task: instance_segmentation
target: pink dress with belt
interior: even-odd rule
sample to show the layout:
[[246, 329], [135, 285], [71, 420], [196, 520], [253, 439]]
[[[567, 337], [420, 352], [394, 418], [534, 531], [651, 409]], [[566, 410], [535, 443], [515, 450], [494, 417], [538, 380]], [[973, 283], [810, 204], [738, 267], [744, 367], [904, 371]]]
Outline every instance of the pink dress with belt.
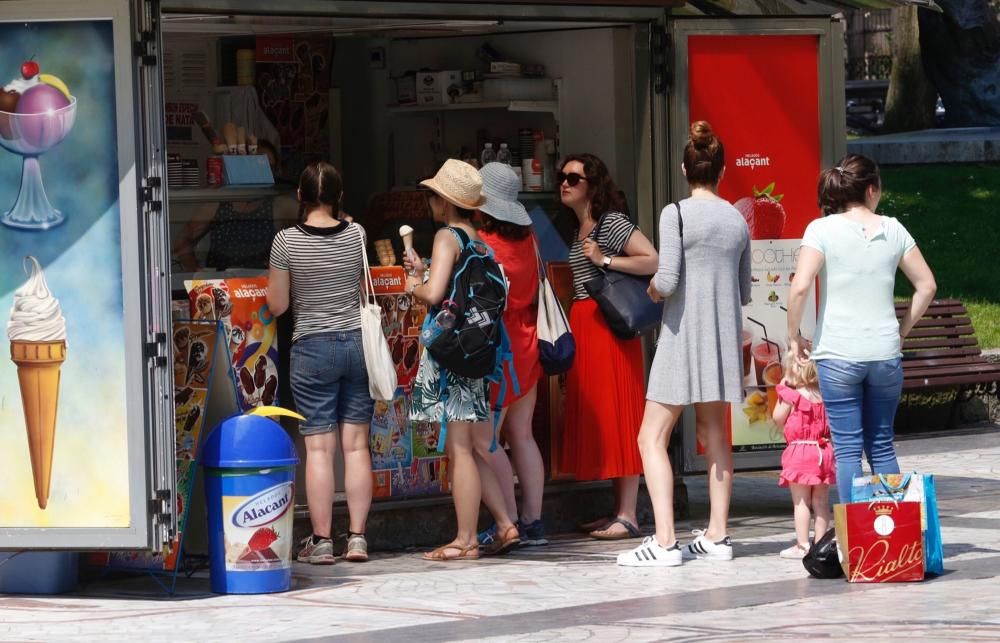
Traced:
[[790, 483], [806, 485], [826, 484], [830, 485], [835, 484], [835, 461], [825, 409], [823, 402], [812, 402], [797, 391], [783, 384], [778, 384], [776, 388], [778, 397], [792, 407], [784, 425], [784, 435], [787, 445], [782, 455], [782, 470], [779, 481], [779, 486], [786, 486]]

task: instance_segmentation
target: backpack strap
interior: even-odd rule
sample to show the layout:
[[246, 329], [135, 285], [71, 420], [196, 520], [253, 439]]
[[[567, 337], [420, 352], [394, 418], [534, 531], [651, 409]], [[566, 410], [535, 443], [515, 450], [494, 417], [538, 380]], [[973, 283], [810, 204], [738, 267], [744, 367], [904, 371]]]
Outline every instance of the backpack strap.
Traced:
[[494, 373], [486, 378], [489, 382], [500, 384], [500, 389], [497, 400], [497, 404], [493, 411], [493, 438], [490, 449], [491, 454], [498, 448], [497, 438], [502, 410], [507, 393], [507, 380], [504, 367], [506, 365], [506, 372], [510, 374], [511, 383], [515, 396], [519, 396], [521, 392], [519, 383], [514, 366], [514, 358], [510, 341], [505, 325], [501, 318], [500, 325], [500, 343], [497, 350], [497, 366]]
[[447, 228], [456, 238], [460, 247], [460, 251], [464, 250], [471, 244], [471, 240], [468, 234], [463, 229], [453, 226], [448, 226]]

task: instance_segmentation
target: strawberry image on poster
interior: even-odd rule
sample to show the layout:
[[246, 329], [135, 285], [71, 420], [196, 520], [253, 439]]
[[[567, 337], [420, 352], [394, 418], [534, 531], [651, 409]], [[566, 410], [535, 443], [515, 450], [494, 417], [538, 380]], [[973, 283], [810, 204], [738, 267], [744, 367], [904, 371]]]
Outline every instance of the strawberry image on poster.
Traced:
[[776, 183], [772, 182], [761, 191], [754, 185], [753, 192], [753, 197], [745, 197], [738, 200], [734, 205], [743, 216], [747, 223], [753, 240], [768, 239], [781, 239], [787, 217], [784, 208], [780, 203], [784, 194], [773, 195]]
[[271, 549], [271, 545], [279, 539], [279, 534], [271, 527], [261, 527], [252, 535], [244, 551], [239, 558], [239, 562], [268, 562], [280, 560], [278, 554]]

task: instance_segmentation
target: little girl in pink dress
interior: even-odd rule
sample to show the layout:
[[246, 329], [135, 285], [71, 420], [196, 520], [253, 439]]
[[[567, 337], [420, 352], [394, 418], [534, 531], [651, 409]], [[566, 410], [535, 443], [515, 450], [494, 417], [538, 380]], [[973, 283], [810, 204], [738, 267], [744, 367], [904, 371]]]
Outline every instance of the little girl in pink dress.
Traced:
[[779, 553], [782, 558], [801, 559], [810, 548], [809, 531], [811, 513], [815, 515], [815, 539], [819, 540], [826, 532], [830, 523], [829, 486], [835, 483], [835, 461], [826, 414], [820, 393], [815, 362], [799, 362], [790, 351], [784, 361], [784, 378], [776, 387], [778, 400], [773, 412], [774, 421], [783, 431], [787, 445], [782, 455], [782, 470], [779, 481], [779, 486], [790, 486], [794, 509], [796, 543]]

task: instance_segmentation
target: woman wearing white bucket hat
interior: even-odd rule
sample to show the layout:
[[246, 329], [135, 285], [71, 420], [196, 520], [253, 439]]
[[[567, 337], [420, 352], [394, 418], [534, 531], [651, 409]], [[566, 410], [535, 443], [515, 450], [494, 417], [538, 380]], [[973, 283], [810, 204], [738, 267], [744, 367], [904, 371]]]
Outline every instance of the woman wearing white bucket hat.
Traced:
[[[514, 396], [510, 372], [504, 373], [508, 381], [504, 399], [498, 399], [501, 386], [491, 385], [491, 402], [494, 408], [502, 408], [501, 425], [510, 448], [522, 493], [522, 506], [518, 523], [522, 545], [547, 545], [541, 516], [544, 481], [544, 466], [541, 454], [532, 432], [532, 419], [537, 396], [537, 384], [543, 373], [539, 357], [537, 330], [539, 269], [530, 217], [522, 204], [517, 201], [521, 181], [507, 164], [489, 163], [480, 170], [486, 202], [479, 207], [482, 225], [480, 236], [492, 249], [510, 283], [510, 290], [504, 314], [504, 321], [514, 357], [512, 366], [521, 394]], [[477, 452], [491, 463], [503, 493], [503, 502], [510, 517], [518, 517], [511, 462], [501, 448], [489, 454], [490, 441], [487, 437], [477, 442]], [[479, 541], [489, 554], [500, 545], [495, 525], [480, 534]]]
[[[423, 350], [411, 398], [410, 420], [421, 422], [439, 422], [444, 418], [447, 422], [445, 448], [450, 460], [453, 502], [455, 506], [458, 530], [454, 540], [424, 555], [426, 560], [441, 561], [477, 559], [481, 553], [476, 531], [481, 498], [501, 498], [499, 503], [489, 507], [499, 525], [498, 534], [507, 549], [520, 543], [517, 527], [507, 515], [494, 473], [488, 463], [476, 454], [475, 444], [479, 436], [492, 441], [492, 431], [488, 389], [485, 380], [462, 377], [444, 370], [449, 395], [442, 400], [440, 381], [443, 373], [428, 351]], [[430, 306], [438, 306], [444, 299], [462, 249], [455, 235], [464, 234], [472, 242], [481, 241], [471, 221], [475, 209], [483, 205], [482, 181], [477, 170], [464, 162], [452, 159], [445, 162], [434, 177], [421, 183], [431, 191], [428, 200], [435, 221], [446, 226], [435, 234], [431, 258], [432, 269], [425, 282], [423, 263], [415, 251], [410, 251], [403, 260], [408, 271], [407, 292]]]

